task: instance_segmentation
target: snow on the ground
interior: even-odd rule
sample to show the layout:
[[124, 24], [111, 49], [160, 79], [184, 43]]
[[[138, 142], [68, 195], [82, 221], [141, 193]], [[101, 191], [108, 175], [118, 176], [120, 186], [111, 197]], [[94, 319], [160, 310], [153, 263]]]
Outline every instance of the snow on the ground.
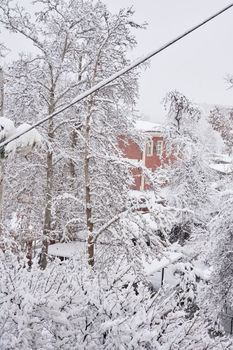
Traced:
[[[171, 265], [164, 268], [164, 275], [162, 278], [162, 270], [154, 272], [153, 275], [147, 276], [148, 279], [151, 283], [154, 289], [157, 291], [164, 285], [171, 287], [177, 285], [178, 279], [175, 275], [174, 273], [175, 271], [175, 267], [172, 265]], [[162, 280], [163, 278], [163, 282]]]
[[[169, 285], [170, 287], [175, 286], [178, 282], [179, 277], [177, 276], [176, 272], [183, 266], [187, 263], [189, 264], [190, 256], [189, 257], [190, 252], [184, 253], [181, 248], [180, 251], [169, 251], [159, 260], [155, 259], [150, 263], [145, 261], [143, 262], [145, 274], [152, 284], [156, 291], [162, 286], [162, 278], [163, 280], [163, 285]], [[202, 262], [196, 260], [191, 263], [192, 271], [196, 276], [205, 281], [208, 281], [213, 270]], [[162, 269], [164, 275], [162, 277]]]
[[150, 263], [144, 262], [144, 267], [146, 275], [148, 276], [152, 275], [161, 270], [163, 269], [161, 268], [165, 268], [181, 259], [183, 255], [182, 253], [173, 252], [169, 252], [160, 260], [155, 259], [152, 263]]
[[196, 276], [205, 281], [209, 281], [212, 272], [212, 268], [210, 266], [209, 268], [205, 265], [203, 263], [197, 262], [194, 265], [194, 272]]
[[57, 243], [49, 245], [48, 250], [48, 255], [60, 257], [69, 258], [76, 256], [82, 255], [86, 252], [87, 246], [85, 242], [84, 242], [74, 241], [76, 242], [61, 243]]
[[[162, 280], [163, 278], [163, 284], [166, 285], [173, 286], [177, 284], [177, 278], [175, 275], [175, 265], [172, 265], [181, 259], [183, 255], [181, 254], [183, 253], [172, 252], [168, 252], [167, 251], [166, 256], [159, 260], [155, 259], [150, 263], [149, 263], [145, 261], [143, 262], [145, 274], [150, 281], [153, 286], [154, 289], [157, 290], [162, 287]], [[162, 277], [162, 269], [164, 270], [163, 272], [164, 276]]]

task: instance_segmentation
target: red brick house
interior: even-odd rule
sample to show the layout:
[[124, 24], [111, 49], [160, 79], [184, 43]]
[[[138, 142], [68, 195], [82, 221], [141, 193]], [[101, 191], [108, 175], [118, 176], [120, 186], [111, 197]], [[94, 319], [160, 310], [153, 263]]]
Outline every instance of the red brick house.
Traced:
[[[160, 125], [146, 121], [136, 121], [136, 128], [143, 132], [145, 136], [145, 145], [143, 150], [134, 142], [130, 140], [126, 143], [120, 140], [120, 147], [123, 151], [126, 158], [140, 161], [149, 169], [153, 171], [160, 167], [163, 162], [167, 162], [170, 158], [166, 153], [164, 145], [164, 141], [162, 129], [161, 125]], [[136, 168], [136, 167], [131, 169], [134, 176], [134, 184], [133, 189], [142, 191], [150, 188], [150, 185], [141, 171], [140, 167]]]

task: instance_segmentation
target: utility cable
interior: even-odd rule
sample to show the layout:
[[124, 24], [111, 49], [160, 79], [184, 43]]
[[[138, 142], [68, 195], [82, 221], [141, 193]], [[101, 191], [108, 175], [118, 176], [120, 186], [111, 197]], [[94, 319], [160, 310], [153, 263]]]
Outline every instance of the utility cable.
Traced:
[[0, 149], [21, 136], [52, 118], [60, 114], [90, 95], [95, 92], [99, 90], [118, 78], [122, 75], [130, 71], [166, 49], [182, 39], [198, 29], [214, 19], [228, 10], [233, 7], [233, 3], [232, 3], [217, 12], [201, 22], [183, 33], [172, 40], [163, 45], [159, 48], [136, 60], [132, 63], [119, 71], [113, 74], [99, 83], [74, 98], [71, 102], [60, 108], [53, 113], [41, 119], [35, 123], [27, 129], [19, 133], [0, 143]]

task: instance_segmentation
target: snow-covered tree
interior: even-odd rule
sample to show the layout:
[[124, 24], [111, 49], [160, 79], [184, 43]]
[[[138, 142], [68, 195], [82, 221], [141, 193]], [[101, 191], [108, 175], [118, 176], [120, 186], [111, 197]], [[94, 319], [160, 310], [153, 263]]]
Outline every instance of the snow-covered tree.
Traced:
[[[226, 316], [229, 325], [231, 321], [230, 317], [232, 313], [233, 303], [233, 291], [232, 268], [232, 209], [233, 202], [232, 193], [232, 173], [225, 175], [218, 184], [218, 196], [216, 196], [217, 209], [218, 209], [209, 224], [210, 235], [208, 249], [208, 258], [212, 267], [212, 272], [209, 287], [209, 291], [208, 296], [210, 301], [210, 305], [207, 305], [207, 309], [214, 320], [220, 319], [221, 323], [225, 325], [220, 315], [228, 314], [227, 309], [229, 312], [230, 316]], [[227, 325], [228, 331], [230, 331], [230, 327]]]
[[[124, 158], [119, 146], [120, 140], [140, 140], [134, 126], [134, 108], [137, 95], [137, 83], [138, 71], [133, 71], [116, 80], [42, 126], [39, 133], [34, 130], [10, 143], [3, 150], [7, 165], [4, 232], [0, 242], [0, 271], [2, 278], [0, 282], [0, 347], [4, 349], [70, 349], [78, 347], [82, 349], [128, 349], [191, 350], [232, 348], [232, 342], [223, 335], [216, 337], [210, 319], [211, 307], [207, 311], [203, 306], [205, 301], [216, 300], [220, 311], [226, 300], [231, 302], [231, 278], [226, 278], [226, 273], [231, 273], [231, 200], [226, 201], [227, 208], [221, 208], [219, 193], [213, 189], [212, 182], [219, 178], [209, 169], [208, 150], [200, 134], [201, 113], [198, 108], [183, 95], [175, 91], [169, 93], [165, 101], [169, 111], [166, 132], [166, 148], [172, 152], [171, 162], [153, 175], [145, 172], [154, 186], [151, 192], [137, 196], [128, 192], [133, 181], [131, 171], [136, 163]], [[31, 14], [9, 0], [3, 0], [0, 5], [1, 14], [0, 21], [4, 27], [27, 38], [35, 46], [35, 53], [22, 55], [8, 67], [5, 91], [5, 118], [0, 118], [0, 138], [5, 139], [25, 129], [42, 115], [50, 114], [73, 99], [78, 94], [93, 86], [128, 64], [127, 52], [137, 44], [130, 29], [143, 27], [132, 22], [132, 10], [122, 10], [116, 15], [111, 14], [101, 1], [36, 0], [35, 13]], [[75, 240], [78, 247], [74, 257], [68, 261], [48, 260], [48, 245], [52, 240], [64, 242]], [[157, 275], [169, 270], [172, 283], [160, 282]], [[33, 257], [33, 248], [36, 256], [42, 244], [40, 269]], [[215, 266], [211, 281], [205, 270], [211, 265]], [[213, 296], [206, 294], [207, 282], [212, 286]], [[39, 152], [34, 145], [41, 143], [41, 134], [45, 142]], [[212, 236], [215, 241], [213, 255], [206, 253], [211, 250]], [[27, 257], [19, 248], [27, 244]], [[13, 237], [16, 243], [8, 249]], [[140, 211], [146, 207], [149, 212]]]
[[[10, 2], [6, 1], [1, 5], [2, 13], [2, 23], [7, 26], [9, 30], [24, 35], [37, 48], [37, 53], [30, 57], [23, 55], [19, 61], [14, 63], [9, 72], [9, 88], [7, 92], [9, 111], [16, 119], [19, 115], [27, 121], [36, 120], [38, 114], [51, 114], [57, 108], [71, 99], [80, 91], [81, 81], [80, 82], [81, 68], [79, 62], [81, 58], [80, 53], [85, 42], [90, 38], [93, 31], [88, 2], [83, 6], [81, 2], [71, 5], [63, 1], [54, 3], [41, 1], [37, 2], [43, 8], [32, 18], [23, 8], [17, 7], [11, 8]], [[55, 146], [53, 142], [55, 137], [61, 133], [65, 124], [69, 124], [70, 115], [65, 114], [57, 124], [52, 118], [47, 124], [44, 135], [47, 142], [46, 162], [42, 167], [42, 175], [45, 179], [44, 197], [44, 214], [42, 232], [43, 249], [41, 261], [41, 265], [45, 267], [48, 241], [52, 236], [53, 223], [52, 212], [52, 200], [55, 186], [54, 179], [56, 172], [54, 165], [57, 161], [59, 147]], [[66, 128], [66, 137], [74, 127], [74, 122], [71, 128]], [[19, 101], [12, 112], [13, 100]], [[72, 111], [78, 111], [74, 107]], [[75, 122], [79, 121], [76, 116]]]
[[216, 130], [221, 136], [225, 144], [227, 152], [230, 154], [232, 153], [233, 141], [233, 131], [232, 127], [233, 113], [233, 109], [229, 108], [220, 107], [216, 106], [215, 108], [210, 111], [209, 120], [214, 130]]
[[[183, 210], [178, 215], [178, 221], [171, 233], [171, 237], [172, 241], [176, 240], [183, 242], [190, 237], [191, 233], [195, 226], [197, 230], [202, 227], [204, 229], [209, 216], [211, 212], [210, 205], [214, 192], [211, 186], [212, 181], [214, 181], [216, 174], [212, 172], [209, 166], [208, 153], [210, 150], [206, 147], [201, 134], [201, 114], [200, 109], [183, 95], [175, 90], [166, 95], [165, 104], [168, 109], [168, 114], [165, 140], [168, 151], [172, 152], [173, 158], [171, 164], [161, 169], [161, 173], [165, 178], [168, 184], [166, 194], [169, 204]], [[161, 177], [160, 172], [157, 177]]]
[[[231, 209], [231, 195], [229, 191], [229, 183], [231, 175], [226, 175], [228, 179], [219, 177], [218, 173], [210, 168], [209, 160], [213, 150], [203, 138], [201, 127], [201, 115], [198, 109], [182, 94], [175, 92], [170, 92], [167, 97], [166, 101], [169, 107], [166, 144], [175, 154], [172, 164], [161, 169], [156, 176], [157, 181], [162, 180], [165, 185], [163, 191], [168, 204], [175, 207], [177, 211], [177, 221], [170, 234], [170, 243], [177, 241], [184, 246], [184, 250], [192, 263], [192, 267], [199, 263], [205, 269], [213, 270], [212, 277], [208, 277], [210, 289], [207, 284], [193, 283], [194, 288], [192, 292], [196, 301], [193, 305], [198, 306], [192, 317], [194, 323], [200, 323], [203, 331], [210, 334], [214, 340], [208, 346], [217, 347], [217, 335], [223, 335], [223, 330], [215, 328], [214, 323], [226, 304], [231, 308], [231, 281], [229, 277], [231, 273], [230, 249], [231, 217], [229, 213]], [[184, 338], [184, 343], [192, 349], [194, 338], [188, 344], [188, 334]], [[190, 289], [186, 282], [180, 292], [187, 296], [187, 288]], [[190, 276], [190, 272], [185, 271], [184, 277]], [[200, 348], [205, 345], [201, 342]]]
[[[93, 237], [101, 230], [109, 231], [109, 222], [124, 209], [127, 193], [131, 182], [130, 165], [123, 161], [118, 145], [119, 139], [122, 135], [134, 138], [133, 118], [135, 99], [137, 95], [137, 73], [131, 72], [94, 94], [87, 100], [62, 114], [59, 119], [50, 119], [42, 133], [47, 145], [46, 162], [36, 169], [45, 183], [40, 182], [42, 192], [36, 196], [35, 201], [41, 197], [39, 206], [44, 212], [43, 227], [38, 228], [39, 234], [42, 230], [43, 251], [41, 257], [41, 265], [45, 267], [47, 250], [49, 240], [60, 238], [64, 240], [77, 237], [77, 233], [85, 230], [89, 243], [90, 264], [92, 264], [94, 252]], [[11, 7], [11, 1], [4, 1], [0, 6], [2, 11], [1, 22], [8, 29], [24, 36], [33, 43], [37, 51], [32, 56], [24, 55], [8, 69], [8, 83], [6, 87], [6, 101], [8, 114], [14, 119], [22, 118], [30, 122], [36, 119], [39, 111], [44, 114], [51, 113], [57, 108], [68, 102], [77, 94], [94, 85], [128, 63], [127, 51], [135, 46], [136, 42], [131, 32], [132, 27], [142, 27], [132, 22], [132, 10], [122, 10], [116, 15], [110, 14], [105, 5], [100, 2], [95, 3], [88, 1], [69, 2], [60, 0], [53, 3], [49, 1], [36, 1], [40, 8], [33, 17], [20, 7]], [[64, 185], [64, 176], [67, 180]]]

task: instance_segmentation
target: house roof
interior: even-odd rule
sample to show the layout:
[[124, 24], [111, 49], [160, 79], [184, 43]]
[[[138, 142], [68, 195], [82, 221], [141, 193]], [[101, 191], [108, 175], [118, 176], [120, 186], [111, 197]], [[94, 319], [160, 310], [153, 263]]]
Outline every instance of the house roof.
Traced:
[[231, 174], [233, 171], [233, 166], [232, 162], [231, 164], [215, 164], [213, 163], [209, 165], [211, 169], [212, 169], [220, 173], [225, 174]]
[[210, 165], [209, 163], [210, 168], [220, 173], [225, 174], [229, 174], [233, 172], [233, 161], [232, 157], [226, 154], [216, 154], [216, 153], [210, 155]]
[[162, 125], [147, 121], [143, 120], [137, 120], [135, 124], [136, 129], [137, 129], [144, 132], [162, 132]]

